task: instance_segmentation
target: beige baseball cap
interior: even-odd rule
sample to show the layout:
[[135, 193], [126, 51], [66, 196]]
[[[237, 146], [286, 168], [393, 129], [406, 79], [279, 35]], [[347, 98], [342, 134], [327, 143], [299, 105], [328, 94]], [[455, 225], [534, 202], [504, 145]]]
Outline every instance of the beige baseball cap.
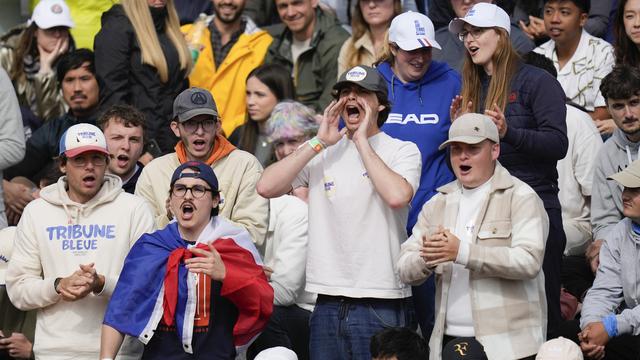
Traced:
[[614, 180], [623, 186], [629, 188], [640, 188], [640, 160], [633, 161], [628, 167], [621, 171], [615, 174], [609, 176], [607, 179]]
[[476, 113], [467, 113], [457, 118], [452, 124], [449, 130], [449, 139], [439, 146], [439, 150], [443, 149], [448, 145], [454, 142], [459, 142], [469, 144], [476, 144], [488, 139], [496, 143], [499, 143], [499, 137], [498, 130], [491, 118], [485, 115]]

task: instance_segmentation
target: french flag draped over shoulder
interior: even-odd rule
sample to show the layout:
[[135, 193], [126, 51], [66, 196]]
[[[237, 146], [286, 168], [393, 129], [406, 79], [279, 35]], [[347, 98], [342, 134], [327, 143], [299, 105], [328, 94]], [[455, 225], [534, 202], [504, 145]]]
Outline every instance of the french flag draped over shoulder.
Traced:
[[[176, 253], [184, 253], [188, 245], [180, 236], [176, 222], [172, 222], [163, 229], [150, 234], [144, 234], [131, 249], [126, 259], [117, 284], [105, 314], [104, 323], [121, 332], [137, 338], [145, 344], [149, 342], [158, 324], [165, 314], [165, 309], [174, 311], [173, 321], [186, 352], [193, 353], [191, 345], [196, 304], [197, 278], [189, 276], [182, 260], [175, 264]], [[273, 309], [273, 290], [267, 280], [262, 268], [263, 264], [259, 254], [246, 230], [222, 218], [215, 216], [197, 239], [196, 245], [200, 247], [211, 242], [213, 246], [219, 253], [226, 268], [226, 276], [222, 284], [221, 295], [231, 301], [238, 309], [238, 318], [233, 330], [234, 342], [238, 352], [243, 351], [260, 333], [266, 326]], [[173, 253], [174, 266], [169, 265], [169, 272], [175, 281], [168, 281], [167, 267]], [[166, 298], [173, 298], [173, 304], [167, 304]]]

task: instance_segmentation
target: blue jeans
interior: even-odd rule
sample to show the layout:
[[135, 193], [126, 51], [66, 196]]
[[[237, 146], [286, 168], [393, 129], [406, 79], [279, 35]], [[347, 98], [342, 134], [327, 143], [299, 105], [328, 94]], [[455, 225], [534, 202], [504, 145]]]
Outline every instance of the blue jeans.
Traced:
[[319, 295], [313, 312], [310, 319], [310, 360], [371, 360], [369, 348], [371, 336], [388, 327], [408, 327], [415, 329], [415, 315], [411, 298], [401, 299], [378, 299], [366, 298], [360, 299]]

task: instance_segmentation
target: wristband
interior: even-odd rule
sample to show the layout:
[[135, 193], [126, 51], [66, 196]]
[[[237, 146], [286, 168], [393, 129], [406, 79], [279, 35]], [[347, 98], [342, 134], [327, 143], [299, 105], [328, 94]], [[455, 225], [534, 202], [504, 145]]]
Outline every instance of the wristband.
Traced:
[[314, 151], [314, 152], [319, 153], [324, 149], [326, 148], [326, 145], [316, 136], [307, 141], [307, 142], [309, 145]]
[[617, 320], [616, 315], [613, 314], [606, 316], [602, 321], [605, 329], [609, 337], [609, 338], [613, 338], [617, 336], [618, 334]]
[[54, 289], [58, 295], [59, 293], [60, 295], [60, 291], [58, 291], [58, 286], [61, 280], [61, 278], [59, 277], [54, 280]]

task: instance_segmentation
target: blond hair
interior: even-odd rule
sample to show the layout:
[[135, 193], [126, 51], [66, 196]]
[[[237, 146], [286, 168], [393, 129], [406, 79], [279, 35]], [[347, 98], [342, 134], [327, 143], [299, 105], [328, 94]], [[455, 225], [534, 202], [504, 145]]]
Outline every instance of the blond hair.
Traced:
[[[351, 23], [352, 29], [352, 33], [350, 45], [347, 48], [346, 56], [347, 62], [347, 69], [351, 68], [357, 65], [363, 64], [363, 58], [365, 55], [365, 49], [361, 48], [356, 48], [355, 45], [356, 41], [370, 31], [369, 24], [365, 21], [360, 8], [360, 3], [357, 1], [354, 11]], [[400, 0], [394, 0], [394, 9], [392, 19], [401, 13], [402, 13], [402, 5]], [[386, 35], [382, 51], [386, 54], [388, 47], [388, 30]]]
[[[165, 83], [169, 80], [169, 71], [165, 56], [162, 50], [149, 8], [148, 4], [146, 0], [122, 0], [122, 5], [126, 14], [133, 26], [135, 34], [141, 50], [142, 63], [147, 64], [155, 68], [162, 82]], [[168, 0], [166, 5], [168, 14], [166, 21], [166, 32], [169, 39], [176, 49], [179, 57], [180, 68], [188, 73], [192, 65], [190, 53], [183, 35], [180, 30], [179, 19], [172, 0]]]
[[[505, 109], [511, 80], [516, 71], [519, 60], [519, 56], [513, 47], [506, 31], [501, 28], [491, 28], [498, 34], [499, 38], [497, 48], [491, 59], [493, 63], [493, 71], [484, 103], [484, 109], [492, 110], [494, 102], [503, 112]], [[478, 112], [480, 109], [480, 95], [482, 91], [481, 84], [481, 75], [484, 70], [482, 66], [474, 64], [469, 53], [465, 50], [465, 59], [463, 67], [462, 76], [463, 83], [461, 92], [462, 100], [462, 104], [466, 104], [471, 100], [473, 105], [473, 112]]]

